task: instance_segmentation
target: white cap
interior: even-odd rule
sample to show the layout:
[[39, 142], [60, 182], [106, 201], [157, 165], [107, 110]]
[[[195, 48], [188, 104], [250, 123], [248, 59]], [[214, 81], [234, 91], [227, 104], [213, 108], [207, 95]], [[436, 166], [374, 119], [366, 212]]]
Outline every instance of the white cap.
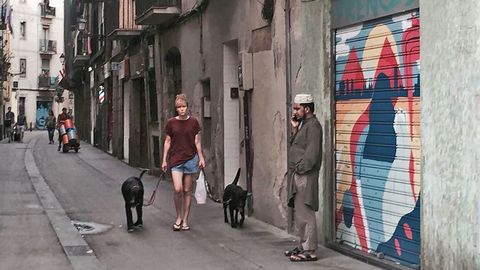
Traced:
[[298, 104], [309, 103], [313, 103], [313, 96], [310, 94], [297, 94], [294, 99], [294, 103], [300, 103]]

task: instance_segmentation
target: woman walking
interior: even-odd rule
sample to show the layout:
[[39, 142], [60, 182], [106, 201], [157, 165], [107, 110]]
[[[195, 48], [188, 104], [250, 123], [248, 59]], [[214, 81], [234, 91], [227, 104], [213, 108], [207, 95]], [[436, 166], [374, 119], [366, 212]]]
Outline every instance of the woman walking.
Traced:
[[198, 120], [187, 114], [188, 105], [185, 94], [176, 95], [175, 106], [178, 115], [168, 120], [165, 130], [166, 138], [165, 137], [162, 166], [162, 169], [165, 173], [169, 167], [171, 169], [174, 188], [174, 200], [176, 211], [176, 219], [173, 225], [173, 230], [176, 231], [182, 230], [186, 231], [190, 229], [188, 221], [192, 196], [191, 187], [192, 189], [192, 175], [198, 173], [199, 168], [205, 168], [205, 163], [202, 151], [200, 133], [200, 126]]
[[50, 110], [47, 118], [46, 125], [48, 132], [49, 140], [49, 144], [54, 144], [54, 140], [53, 140], [56, 123], [56, 118], [52, 110]]

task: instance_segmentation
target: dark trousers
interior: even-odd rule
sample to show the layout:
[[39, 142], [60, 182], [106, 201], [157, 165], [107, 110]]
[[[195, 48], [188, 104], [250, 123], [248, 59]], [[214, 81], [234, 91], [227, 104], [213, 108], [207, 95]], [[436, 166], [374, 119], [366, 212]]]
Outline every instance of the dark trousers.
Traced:
[[49, 142], [53, 142], [54, 133], [55, 129], [53, 128], [47, 128], [49, 138]]

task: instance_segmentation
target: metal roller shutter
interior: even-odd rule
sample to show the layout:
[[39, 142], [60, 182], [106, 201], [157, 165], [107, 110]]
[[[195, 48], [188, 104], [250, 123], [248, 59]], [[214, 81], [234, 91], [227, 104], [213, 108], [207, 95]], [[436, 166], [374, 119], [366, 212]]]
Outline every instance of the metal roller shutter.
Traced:
[[339, 243], [348, 245], [367, 253], [382, 254], [403, 264], [415, 268], [420, 264], [420, 72], [420, 20], [418, 11], [413, 11], [337, 30], [335, 34], [335, 102], [336, 106], [335, 121], [336, 225], [336, 238]]

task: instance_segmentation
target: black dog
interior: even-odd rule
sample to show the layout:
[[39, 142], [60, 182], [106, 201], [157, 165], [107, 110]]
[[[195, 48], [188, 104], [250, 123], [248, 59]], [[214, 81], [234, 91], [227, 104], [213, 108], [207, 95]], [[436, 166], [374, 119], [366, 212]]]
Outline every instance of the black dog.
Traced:
[[[242, 226], [245, 218], [245, 208], [246, 200], [249, 194], [237, 185], [239, 180], [240, 174], [241, 169], [239, 168], [235, 177], [234, 181], [225, 188], [223, 197], [224, 219], [225, 223], [228, 223], [227, 210], [227, 205], [230, 213], [231, 227], [233, 228], [237, 227], [237, 224], [240, 228]], [[241, 217], [240, 222], [238, 222], [238, 214], [240, 211]], [[235, 218], [234, 215], [234, 210], [235, 212]]]
[[[143, 170], [139, 177], [131, 177], [127, 179], [123, 182], [121, 190], [125, 201], [125, 206], [127, 221], [127, 228], [128, 232], [132, 232], [134, 230], [134, 226], [141, 227], [143, 226], [142, 215], [143, 200], [144, 194], [144, 189], [143, 184], [141, 181], [142, 176], [149, 170]], [[132, 218], [132, 213], [131, 208], [136, 207], [137, 216], [137, 220], [134, 224]]]

